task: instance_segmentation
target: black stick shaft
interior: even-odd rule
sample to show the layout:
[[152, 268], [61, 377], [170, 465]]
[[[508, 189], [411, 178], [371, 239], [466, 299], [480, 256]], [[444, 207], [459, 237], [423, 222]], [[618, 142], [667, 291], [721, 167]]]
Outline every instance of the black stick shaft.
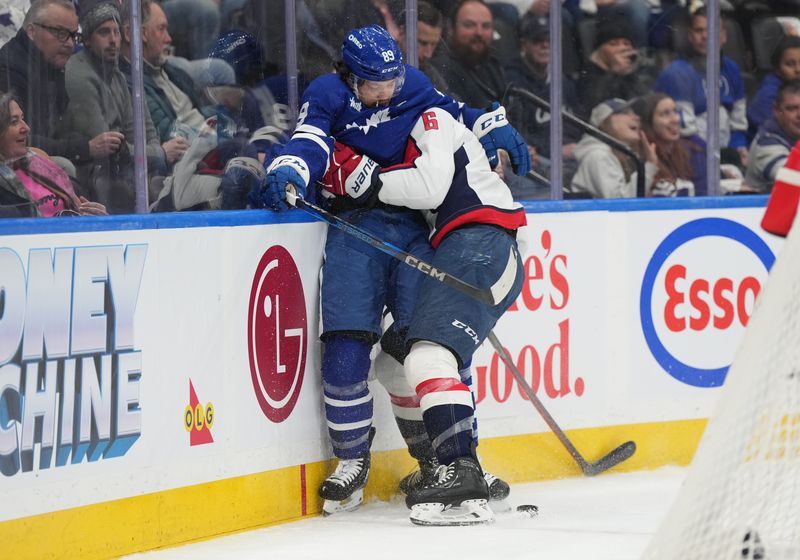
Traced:
[[585, 473], [588, 464], [579, 452], [567, 437], [532, 389], [516, 366], [511, 358], [494, 333], [490, 331], [488, 338], [494, 348], [530, 400], [533, 405], [542, 417], [551, 430]]
[[550, 429], [573, 458], [586, 476], [593, 476], [611, 468], [630, 457], [636, 450], [635, 442], [629, 441], [616, 448], [595, 463], [588, 463], [563, 431], [530, 386], [494, 333], [490, 331], [488, 338], [493, 347], [544, 420]]
[[[287, 199], [290, 203], [317, 218], [361, 240], [379, 250], [414, 268], [424, 274], [460, 291], [482, 303], [489, 305], [497, 305], [491, 290], [479, 288], [436, 268], [429, 264], [368, 232], [300, 197], [287, 193]], [[294, 196], [293, 200], [289, 199]]]

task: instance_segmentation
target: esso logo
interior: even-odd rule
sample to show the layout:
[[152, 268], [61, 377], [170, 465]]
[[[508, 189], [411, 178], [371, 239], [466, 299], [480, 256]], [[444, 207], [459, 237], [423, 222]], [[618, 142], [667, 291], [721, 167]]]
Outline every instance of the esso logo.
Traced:
[[307, 321], [304, 292], [297, 267], [289, 252], [281, 246], [272, 246], [264, 253], [255, 272], [250, 295], [248, 317], [248, 349], [251, 374], [254, 388], [260, 407], [268, 419], [277, 423], [287, 419], [296, 404], [303, 381], [307, 350]]
[[714, 387], [722, 385], [729, 366], [751, 314], [756, 300], [775, 258], [766, 243], [750, 229], [736, 222], [720, 218], [703, 218], [682, 225], [665, 238], [655, 251], [644, 274], [640, 298], [640, 316], [643, 334], [653, 356], [665, 372], [679, 381], [695, 387]]

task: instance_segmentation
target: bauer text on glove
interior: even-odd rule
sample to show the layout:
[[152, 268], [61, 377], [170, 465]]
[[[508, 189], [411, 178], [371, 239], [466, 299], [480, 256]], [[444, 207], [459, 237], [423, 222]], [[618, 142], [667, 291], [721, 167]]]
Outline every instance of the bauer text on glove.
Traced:
[[379, 177], [380, 168], [375, 161], [354, 151], [346, 145], [336, 142], [331, 160], [327, 171], [321, 182], [325, 189], [338, 197], [349, 197], [356, 205], [368, 207], [373, 206], [377, 200], [377, 196], [381, 183]]

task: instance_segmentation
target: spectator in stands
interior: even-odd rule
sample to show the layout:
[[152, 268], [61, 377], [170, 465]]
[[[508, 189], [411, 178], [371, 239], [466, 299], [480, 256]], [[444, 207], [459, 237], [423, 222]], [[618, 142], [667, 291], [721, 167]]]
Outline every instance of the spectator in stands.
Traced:
[[[28, 116], [33, 133], [29, 137], [31, 145], [43, 150], [56, 160], [56, 156], [61, 156], [76, 165], [86, 164], [95, 159], [102, 159], [119, 150], [123, 137], [120, 132], [108, 130], [84, 137], [73, 134], [64, 119], [67, 111], [68, 99], [65, 83], [65, 66], [73, 53], [76, 42], [79, 38], [77, 16], [70, 0], [37, 0], [26, 14], [22, 29], [0, 49], [0, 91], [13, 92], [20, 101], [21, 106]], [[74, 167], [67, 162], [58, 161], [74, 175]]]
[[624, 20], [629, 22], [632, 43], [639, 48], [647, 45], [647, 32], [652, 0], [581, 0], [579, 4], [584, 15], [595, 16], [599, 22], [608, 19]]
[[464, 0], [458, 4], [450, 20], [447, 49], [433, 62], [449, 86], [449, 94], [458, 100], [474, 107], [489, 107], [493, 101], [501, 101], [507, 84], [500, 61], [491, 54], [493, 35], [493, 21], [492, 12], [483, 0]]
[[[442, 37], [442, 17], [439, 11], [426, 1], [420, 0], [417, 6], [418, 11], [417, 28], [417, 46], [418, 68], [425, 73], [439, 91], [447, 92], [449, 87], [443, 76], [431, 63]], [[405, 24], [405, 11], [400, 15], [399, 36], [397, 40], [405, 56], [406, 41]]]
[[[160, 5], [153, 0], [141, 0], [142, 49], [144, 90], [149, 113], [169, 163], [179, 160], [188, 147], [186, 139], [190, 130], [193, 137], [214, 111], [204, 93], [198, 89], [189, 75], [170, 62], [165, 52], [171, 42], [166, 15]], [[124, 2], [122, 12], [123, 30], [119, 68], [125, 75], [130, 87], [132, 81], [130, 60], [131, 45], [130, 12], [130, 0]]]
[[[704, 88], [705, 77], [708, 28], [705, 8], [700, 8], [692, 14], [688, 38], [690, 52], [687, 58], [677, 59], [661, 72], [656, 80], [655, 89], [670, 96], [676, 101], [681, 117], [683, 137], [688, 137], [697, 134], [706, 139], [707, 121], [707, 100]], [[723, 56], [720, 68], [720, 116], [719, 129], [720, 147], [724, 149], [722, 154], [723, 160], [743, 166], [747, 163], [746, 133], [747, 129], [746, 106], [744, 84], [739, 67], [732, 59]], [[726, 42], [727, 37], [724, 23], [720, 30], [720, 47]]]
[[[85, 49], [70, 58], [66, 68], [66, 86], [70, 101], [68, 112], [74, 130], [89, 137], [108, 131], [122, 132], [123, 140], [117, 151], [97, 165], [79, 170], [79, 176], [97, 200], [101, 201], [114, 213], [132, 212], [134, 208], [133, 167], [133, 120], [132, 101], [126, 79], [118, 67], [119, 50], [121, 44], [119, 11], [115, 0], [84, 0], [80, 20], [84, 36]], [[145, 111], [146, 147], [150, 174], [166, 175], [166, 158], [149, 115]]]
[[774, 183], [777, 173], [783, 166], [791, 149], [800, 139], [800, 79], [781, 84], [777, 92], [773, 109], [773, 116], [762, 125], [751, 146], [750, 156], [745, 178], [746, 186], [757, 192], [770, 192]]
[[[631, 158], [590, 135], [584, 135], [578, 144], [575, 151], [579, 166], [568, 191], [574, 194], [598, 198], [631, 198], [637, 196], [637, 175], [635, 164]], [[645, 193], [650, 190], [659, 165], [659, 161], [654, 145], [648, 142], [640, 125], [640, 120], [631, 107], [631, 103], [620, 99], [611, 99], [598, 104], [591, 113], [590, 123], [628, 146], [645, 160]]]
[[594, 50], [586, 67], [582, 72], [578, 85], [579, 94], [583, 109], [588, 115], [599, 102], [615, 98], [630, 100], [651, 90], [654, 74], [651, 67], [645, 64], [640, 52], [635, 49], [632, 31], [626, 20], [620, 17], [616, 17], [599, 21], [595, 37]]
[[76, 195], [69, 178], [64, 170], [46, 156], [31, 150], [27, 146], [30, 129], [26, 123], [19, 103], [10, 93], [0, 94], [0, 217], [46, 217], [68, 215], [103, 215], [108, 214], [104, 206]]
[[[217, 148], [218, 133], [205, 123], [208, 118], [217, 116], [216, 109], [187, 73], [172, 62], [175, 58], [166, 56], [166, 49], [171, 42], [167, 17], [159, 4], [152, 0], [141, 0], [143, 70], [144, 88], [148, 112], [157, 133], [172, 173], [165, 179], [161, 189], [151, 197], [151, 210], [158, 211], [184, 210], [213, 201], [221, 202], [219, 190], [224, 164], [232, 157], [220, 158], [217, 153], [208, 155]], [[132, 84], [130, 60], [131, 42], [130, 24], [123, 25], [122, 50], [119, 66], [126, 76], [129, 88]], [[128, 22], [130, 17], [131, 1], [124, 1], [122, 15], [123, 21]], [[206, 157], [213, 165], [205, 164]]]
[[[527, 90], [549, 102], [549, 50], [550, 44], [548, 20], [528, 13], [521, 21], [519, 34], [523, 60], [522, 71], [516, 75], [509, 72], [509, 80], [515, 85]], [[528, 144], [535, 149], [540, 166], [546, 166], [546, 160], [550, 158], [550, 140], [549, 133], [550, 113], [527, 100], [512, 94], [507, 104], [509, 121], [513, 122]], [[574, 150], [581, 133], [571, 126], [564, 126], [562, 153], [565, 162], [574, 161]], [[563, 98], [563, 105], [566, 110], [576, 113], [579, 106], [574, 83], [565, 76], [562, 78]]]
[[642, 127], [648, 141], [654, 145], [658, 161], [658, 169], [647, 195], [657, 197], [698, 196], [707, 194], [705, 143], [697, 137], [681, 138], [680, 118], [675, 101], [667, 95], [660, 93], [652, 93], [634, 101], [634, 108], [641, 119]]
[[793, 80], [800, 79], [800, 37], [792, 36], [783, 36], [772, 53], [771, 62], [773, 71], [765, 76], [758, 91], [753, 97], [747, 107], [748, 136], [751, 142], [761, 125], [772, 116], [776, 93], [781, 84]]

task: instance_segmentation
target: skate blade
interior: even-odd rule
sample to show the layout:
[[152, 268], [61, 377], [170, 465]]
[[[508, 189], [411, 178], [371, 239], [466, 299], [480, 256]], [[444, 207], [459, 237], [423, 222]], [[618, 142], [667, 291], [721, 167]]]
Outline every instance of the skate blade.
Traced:
[[511, 503], [506, 499], [501, 500], [489, 500], [489, 506], [495, 514], [502, 514], [511, 513], [513, 510]]
[[325, 500], [323, 506], [323, 516], [327, 517], [328, 516], [355, 510], [359, 508], [363, 502], [363, 488], [357, 490], [349, 497], [341, 501], [331, 500]]
[[411, 507], [410, 521], [416, 525], [431, 526], [465, 526], [492, 523], [495, 518], [494, 512], [489, 508], [485, 499], [463, 501], [460, 507], [451, 507], [447, 508], [441, 503], [427, 503], [417, 504]]

